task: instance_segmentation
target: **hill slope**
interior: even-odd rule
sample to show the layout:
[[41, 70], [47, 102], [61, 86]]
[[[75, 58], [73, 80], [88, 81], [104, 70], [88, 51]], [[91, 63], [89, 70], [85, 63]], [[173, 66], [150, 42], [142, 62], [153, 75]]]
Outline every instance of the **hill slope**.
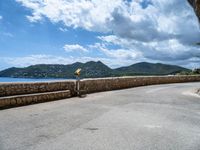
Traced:
[[82, 77], [104, 77], [111, 76], [112, 71], [113, 70], [101, 62], [99, 60], [98, 62], [90, 61], [91, 62], [84, 63], [80, 63], [78, 62], [73, 64], [67, 65], [47, 64], [49, 65], [43, 64], [39, 65], [35, 65], [23, 68], [15, 68], [15, 67], [4, 70], [0, 72], [0, 77], [10, 77], [29, 78], [74, 78], [74, 73], [76, 69], [81, 68], [82, 70]]
[[48, 65], [43, 64], [39, 65], [35, 65], [23, 68], [15, 68], [15, 67], [0, 71], [0, 77], [8, 77], [29, 78], [74, 78], [74, 73], [76, 69], [80, 68], [82, 69], [81, 76], [82, 77], [86, 78], [91, 77], [91, 78], [100, 77], [121, 76], [132, 75], [165, 75], [172, 74], [184, 71], [189, 71], [191, 70], [181, 67], [172, 65], [160, 64], [154, 64], [145, 62], [134, 64], [130, 66], [117, 68], [118, 69], [112, 69], [107, 66], [100, 61], [94, 62], [95, 61], [91, 61], [86, 63], [82, 63], [78, 62], [73, 64], [67, 65], [56, 65], [52, 64]]
[[134, 75], [163, 75], [174, 74], [183, 71], [190, 71], [190, 70], [179, 66], [163, 64], [159, 63], [154, 64], [152, 63], [142, 62], [140, 63], [134, 64], [130, 66], [118, 68], [114, 70], [118, 73], [117, 74]]

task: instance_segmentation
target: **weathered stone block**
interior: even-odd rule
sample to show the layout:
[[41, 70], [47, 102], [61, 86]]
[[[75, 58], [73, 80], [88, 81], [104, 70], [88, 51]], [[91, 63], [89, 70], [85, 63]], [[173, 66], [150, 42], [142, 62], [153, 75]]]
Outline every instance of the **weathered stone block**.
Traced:
[[5, 104], [4, 100], [0, 100], [0, 108], [4, 106]]
[[13, 106], [17, 104], [16, 99], [14, 98], [10, 98], [10, 105], [14, 105]]

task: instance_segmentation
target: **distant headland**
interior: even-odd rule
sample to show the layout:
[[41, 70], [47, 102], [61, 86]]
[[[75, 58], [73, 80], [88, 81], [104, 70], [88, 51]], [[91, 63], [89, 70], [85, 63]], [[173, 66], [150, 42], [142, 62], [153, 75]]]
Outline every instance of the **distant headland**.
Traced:
[[67, 65], [51, 64], [43, 64], [28, 66], [30, 67], [18, 68], [14, 67], [6, 69], [2, 71], [0, 71], [0, 77], [5, 77], [26, 78], [74, 78], [74, 71], [78, 68], [82, 68], [82, 72], [81, 77], [84, 78], [90, 78], [107, 77], [126, 76], [147, 75], [168, 75], [175, 74], [183, 72], [191, 72], [191, 70], [186, 68], [174, 65], [172, 65], [157, 63], [153, 64], [153, 63], [144, 62], [138, 63], [128, 66], [112, 69], [100, 61], [95, 62], [93, 61], [88, 61], [90, 62], [82, 63], [78, 62], [71, 64]]

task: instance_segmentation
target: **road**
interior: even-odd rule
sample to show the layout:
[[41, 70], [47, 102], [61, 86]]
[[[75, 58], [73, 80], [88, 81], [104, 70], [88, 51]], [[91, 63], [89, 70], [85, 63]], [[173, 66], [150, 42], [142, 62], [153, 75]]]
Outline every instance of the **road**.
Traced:
[[200, 150], [200, 97], [192, 93], [195, 88], [200, 87], [200, 83], [186, 83], [182, 84], [176, 84], [158, 85], [134, 88], [130, 89], [90, 94], [85, 98], [75, 98], [21, 107], [4, 110], [0, 111], [0, 150]]

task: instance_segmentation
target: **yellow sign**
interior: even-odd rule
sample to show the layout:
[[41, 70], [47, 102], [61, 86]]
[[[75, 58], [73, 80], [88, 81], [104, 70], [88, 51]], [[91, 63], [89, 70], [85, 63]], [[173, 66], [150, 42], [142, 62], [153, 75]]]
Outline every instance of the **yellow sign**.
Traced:
[[80, 68], [76, 70], [74, 74], [77, 76], [80, 76], [81, 69]]

